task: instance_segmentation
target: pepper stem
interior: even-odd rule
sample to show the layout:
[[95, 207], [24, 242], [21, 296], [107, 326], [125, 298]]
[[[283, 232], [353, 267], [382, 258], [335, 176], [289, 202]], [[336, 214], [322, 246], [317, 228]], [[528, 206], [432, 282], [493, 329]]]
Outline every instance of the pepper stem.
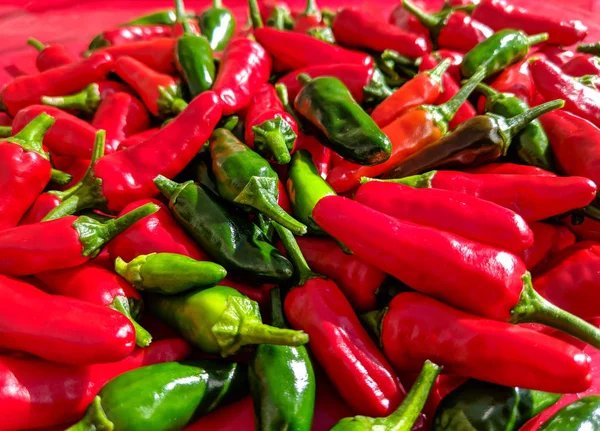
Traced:
[[311, 270], [292, 232], [288, 229], [275, 222], [271, 222], [284, 246], [288, 257], [293, 264], [299, 276], [298, 286], [302, 286], [309, 280], [318, 276], [319, 275]]
[[55, 119], [51, 116], [45, 113], [41, 113], [30, 122], [19, 132], [13, 136], [5, 139], [5, 141], [21, 146], [26, 151], [32, 151], [38, 153], [46, 159], [49, 158], [48, 154], [44, 151], [42, 142], [44, 136], [50, 127], [55, 123]]
[[175, 8], [176, 18], [177, 22], [181, 24], [185, 34], [191, 34], [190, 26], [185, 11], [183, 0], [175, 0]]
[[41, 100], [43, 104], [56, 107], [62, 109], [73, 109], [83, 111], [90, 114], [96, 111], [102, 99], [99, 91], [99, 87], [97, 83], [93, 83], [88, 86], [78, 93], [70, 95], [52, 97], [46, 96], [42, 96]]
[[34, 38], [30, 38], [27, 40], [27, 44], [33, 47], [39, 51], [41, 51], [46, 48], [46, 45], [44, 44], [40, 41]]
[[153, 179], [154, 183], [159, 190], [164, 196], [170, 200], [173, 200], [182, 184], [178, 183], [167, 178], [161, 175], [159, 175]]
[[142, 348], [146, 347], [151, 344], [152, 340], [151, 334], [135, 321], [132, 316], [128, 299], [125, 296], [119, 295], [114, 298], [113, 302], [109, 306], [109, 307], [121, 313], [127, 317], [130, 321], [135, 329], [136, 339], [136, 345]]
[[271, 321], [271, 325], [277, 328], [286, 328], [280, 289], [277, 285], [276, 287], [272, 288], [269, 293], [270, 297]]
[[256, 0], [248, 0], [249, 8], [250, 18], [252, 25], [253, 28], [260, 28], [264, 27], [264, 25], [261, 17], [259, 8]]
[[584, 53], [588, 53], [596, 55], [600, 54], [600, 41], [595, 43], [581, 44], [577, 46], [577, 51], [580, 52]]
[[447, 58], [438, 63], [434, 68], [424, 73], [426, 73], [433, 79], [439, 83], [441, 81], [444, 74], [447, 70], [451, 64], [451, 60]]
[[71, 175], [65, 172], [52, 168], [51, 173], [51, 181], [54, 183], [61, 185], [65, 185], [69, 183], [72, 179]]
[[316, 0], [307, 0], [305, 9], [302, 14], [303, 15], [309, 17], [320, 17], [321, 14], [316, 4]]
[[298, 137], [288, 122], [283, 119], [279, 114], [273, 119], [267, 120], [260, 124], [252, 127], [254, 135], [254, 146], [257, 152], [269, 159], [273, 159], [277, 164], [286, 164], [290, 162], [291, 158], [289, 148], [293, 148], [294, 143]]
[[528, 36], [527, 39], [529, 46], [530, 46], [541, 43], [549, 39], [549, 34], [547, 33], [539, 33], [539, 34]]
[[361, 177], [360, 183], [363, 184], [373, 181], [381, 182], [396, 183], [405, 185], [416, 188], [432, 188], [432, 181], [434, 177], [438, 170], [433, 170], [423, 174], [404, 177], [405, 178], [387, 179], [381, 179], [365, 177]]
[[555, 100], [536, 106], [521, 114], [506, 119], [507, 129], [502, 131], [509, 137], [508, 141], [532, 121], [544, 114], [551, 111], [562, 108], [565, 104], [564, 101], [559, 99], [560, 100]]
[[378, 344], [381, 344], [381, 332], [383, 319], [388, 310], [387, 307], [380, 310], [374, 310], [363, 314], [359, 316], [361, 323], [365, 326], [375, 339]]
[[296, 79], [299, 82], [303, 85], [305, 85], [312, 81], [312, 79], [309, 75], [305, 73], [302, 73], [298, 75]]
[[219, 9], [223, 8], [222, 0], [213, 0], [212, 3], [212, 8]]
[[600, 330], [582, 319], [571, 314], [554, 305], [545, 299], [535, 291], [532, 285], [530, 272], [526, 272], [522, 277], [523, 283], [523, 289], [519, 301], [511, 311], [510, 323], [539, 323], [560, 330], [577, 338], [597, 348], [600, 348]]
[[279, 83], [275, 85], [275, 87], [276, 93], [281, 102], [284, 107], [288, 105], [289, 105], [289, 96], [288, 92], [287, 87], [284, 83]]
[[4, 138], [9, 137], [12, 135], [12, 127], [10, 126], [0, 126], [0, 138]]
[[408, 0], [402, 0], [402, 4], [403, 8], [418, 19], [421, 24], [431, 31], [442, 25], [445, 18], [440, 17], [432, 14], [427, 13], [415, 5], [412, 1]]
[[104, 411], [101, 404], [101, 397], [97, 395], [86, 410], [84, 417], [78, 422], [65, 431], [109, 431], [114, 429], [115, 425], [109, 420]]

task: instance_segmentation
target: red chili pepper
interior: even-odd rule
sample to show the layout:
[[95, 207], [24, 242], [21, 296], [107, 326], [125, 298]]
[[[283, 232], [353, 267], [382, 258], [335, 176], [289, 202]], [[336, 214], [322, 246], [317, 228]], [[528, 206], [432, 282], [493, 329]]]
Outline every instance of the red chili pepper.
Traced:
[[385, 353], [395, 367], [408, 371], [417, 371], [424, 361], [428, 359], [443, 366], [446, 372], [508, 386], [516, 386], [559, 393], [584, 391], [591, 385], [590, 358], [580, 350], [563, 341], [529, 329], [479, 317], [460, 311], [434, 299], [418, 293], [406, 292], [398, 295], [393, 299], [381, 323], [380, 339]]
[[564, 224], [575, 234], [578, 239], [583, 240], [590, 240], [600, 242], [600, 222], [594, 220], [586, 217], [585, 216], [582, 223], [574, 224], [573, 223], [572, 217], [568, 216], [562, 220], [563, 225]]
[[[149, 25], [129, 26], [106, 30], [100, 34], [101, 40], [97, 41], [94, 47], [90, 47], [90, 49], [107, 47], [108, 46], [116, 46], [128, 44], [133, 42], [146, 41], [158, 38], [167, 38], [172, 36], [172, 30], [170, 26], [164, 25], [155, 24]], [[94, 44], [95, 40], [91, 43]]]
[[550, 35], [547, 43], [555, 45], [570, 45], [578, 42], [584, 39], [587, 34], [587, 28], [580, 20], [561, 20], [538, 15], [529, 10], [511, 5], [503, 0], [482, 0], [472, 14], [473, 18], [487, 25], [496, 31], [507, 28], [511, 28], [521, 30], [530, 35], [546, 32]]
[[512, 211], [494, 203], [458, 192], [436, 189], [417, 189], [399, 184], [372, 181], [362, 185], [355, 194], [355, 200], [378, 211], [401, 220], [432, 227], [459, 235], [472, 240], [516, 253], [522, 252], [534, 243], [534, 234], [522, 217]]
[[355, 48], [372, 50], [381, 52], [388, 49], [393, 50], [403, 55], [413, 58], [418, 58], [430, 51], [429, 43], [427, 39], [414, 34], [408, 33], [393, 25], [385, 23], [375, 16], [369, 15], [366, 11], [352, 8], [344, 8], [337, 12], [332, 24], [332, 28], [336, 41], [343, 45]]
[[36, 59], [36, 66], [39, 72], [43, 72], [47, 70], [77, 62], [78, 61], [77, 57], [68, 50], [63, 44], [44, 45], [41, 41], [31, 38], [26, 42], [39, 51], [39, 53]]
[[311, 154], [313, 162], [317, 170], [323, 179], [327, 178], [330, 169], [332, 153], [330, 149], [324, 146], [315, 136], [306, 134], [301, 131], [298, 132], [297, 147], [298, 150], [306, 150]]
[[96, 53], [88, 58], [81, 61], [47, 70], [36, 75], [24, 75], [13, 80], [5, 86], [0, 95], [3, 103], [7, 109], [9, 114], [14, 117], [20, 110], [28, 106], [41, 103], [42, 96], [57, 96], [76, 92], [90, 84], [104, 78], [114, 65], [113, 57], [105, 53]]
[[439, 62], [448, 59], [451, 61], [450, 65], [447, 71], [448, 74], [453, 78], [455, 82], [460, 82], [462, 78], [460, 70], [460, 66], [463, 59], [464, 53], [445, 49], [441, 49], [432, 53], [433, 57]]
[[69, 216], [48, 222], [19, 226], [8, 230], [0, 231], [0, 274], [17, 276], [30, 275], [45, 271], [72, 267], [80, 265], [96, 256], [100, 249], [107, 243], [132, 224], [144, 217], [157, 211], [158, 206], [150, 204], [117, 219], [113, 219], [104, 224], [85, 216], [79, 217]]
[[561, 67], [562, 71], [567, 74], [572, 76], [579, 77], [586, 75], [600, 75], [600, 60], [598, 57], [585, 54], [578, 54]]
[[[0, 394], [0, 411], [3, 429], [28, 429], [65, 423], [80, 418], [88, 406], [105, 383], [117, 376], [133, 369], [158, 363], [183, 360], [189, 355], [190, 349], [187, 343], [179, 338], [153, 342], [148, 348], [134, 350], [132, 354], [117, 362], [80, 366], [65, 365], [34, 358], [22, 358], [7, 356], [0, 357], [0, 384], [4, 389]], [[82, 323], [90, 322], [89, 316], [83, 316]]]
[[92, 126], [99, 130], [106, 130], [106, 139], [105, 154], [109, 154], [113, 153], [124, 139], [134, 134], [144, 131], [150, 127], [150, 119], [147, 111], [143, 103], [129, 94], [121, 92], [117, 92], [108, 96], [103, 100], [95, 114], [92, 122]]
[[42, 148], [42, 140], [46, 132], [54, 123], [54, 118], [45, 114], [41, 114], [27, 124], [28, 125], [13, 137], [0, 140], [0, 160], [2, 160], [2, 166], [0, 178], [0, 231], [14, 227], [50, 181], [52, 172], [52, 167], [48, 155]]
[[[417, 18], [405, 10], [401, 2], [392, 10], [388, 19], [388, 22], [403, 30], [417, 35], [424, 38], [429, 38], [429, 31], [419, 22]], [[431, 3], [419, 0], [415, 0], [414, 3], [426, 12], [430, 12], [434, 11], [431, 7]]]
[[526, 102], [531, 106], [533, 103], [533, 98], [536, 93], [532, 78], [528, 59], [510, 66], [500, 73], [491, 85], [495, 89], [500, 92], [510, 93], [513, 94], [520, 99]]
[[43, 141], [44, 146], [48, 148], [51, 153], [58, 155], [80, 157], [78, 158], [89, 159], [92, 153], [95, 139], [96, 129], [88, 123], [72, 115], [54, 107], [42, 105], [32, 105], [20, 110], [15, 117], [13, 123], [13, 133], [18, 133], [35, 118], [43, 113], [50, 115], [55, 119], [55, 123], [48, 131], [45, 135]]
[[536, 57], [541, 56], [546, 59], [558, 66], [561, 67], [571, 60], [576, 55], [573, 51], [560, 47], [548, 45], [547, 46], [543, 46], [536, 52], [531, 54], [532, 57]]
[[[543, 264], [553, 255], [561, 251], [567, 247], [575, 243], [576, 240], [574, 234], [569, 231], [566, 227], [544, 223], [534, 222], [529, 224], [534, 236], [534, 241], [533, 245], [520, 253], [520, 255], [528, 270], [532, 271], [536, 269], [543, 268]], [[563, 308], [560, 304], [555, 303]]]
[[307, 0], [305, 9], [300, 13], [296, 16], [294, 24], [293, 31], [301, 33], [305, 33], [312, 28], [325, 26], [322, 19], [321, 13], [316, 4], [315, 0]]
[[108, 251], [113, 261], [119, 257], [129, 262], [138, 256], [153, 253], [172, 253], [184, 255], [202, 261], [210, 260], [207, 255], [182, 229], [172, 217], [165, 205], [154, 199], [144, 199], [134, 202], [124, 207], [118, 215], [122, 216], [143, 205], [150, 203], [157, 205], [160, 209], [155, 213], [133, 224], [108, 244]]
[[156, 133], [161, 129], [159, 128], [151, 128], [141, 132], [132, 135], [120, 142], [117, 148], [118, 151], [121, 151], [127, 148], [132, 147], [141, 143], [145, 141]]
[[76, 185], [85, 176], [90, 165], [90, 160], [73, 157], [61, 157], [53, 155], [52, 159], [56, 167], [64, 171], [68, 173], [72, 176], [72, 181], [68, 184], [64, 186], [57, 186], [55, 189], [65, 191]]
[[555, 173], [545, 170], [541, 168], [529, 165], [523, 165], [511, 163], [492, 163], [465, 171], [465, 172], [472, 174], [489, 174], [524, 175], [545, 176], [556, 177]]
[[131, 42], [127, 44], [111, 47], [104, 48], [96, 52], [108, 53], [116, 60], [122, 57], [130, 57], [144, 64], [159, 73], [175, 73], [175, 68], [174, 64], [175, 58], [175, 49], [176, 39], [172, 38], [158, 38], [148, 41]]
[[0, 290], [2, 294], [2, 315], [10, 321], [10, 325], [4, 325], [0, 332], [0, 347], [27, 352], [51, 361], [69, 364], [78, 365], [118, 361], [124, 358], [132, 352], [135, 346], [135, 331], [128, 318], [116, 311], [82, 301], [57, 295], [50, 295], [19, 279], [0, 275]]
[[54, 194], [46, 193], [41, 193], [18, 223], [18, 225], [25, 225], [40, 222], [50, 211], [58, 206], [62, 201], [61, 197]]

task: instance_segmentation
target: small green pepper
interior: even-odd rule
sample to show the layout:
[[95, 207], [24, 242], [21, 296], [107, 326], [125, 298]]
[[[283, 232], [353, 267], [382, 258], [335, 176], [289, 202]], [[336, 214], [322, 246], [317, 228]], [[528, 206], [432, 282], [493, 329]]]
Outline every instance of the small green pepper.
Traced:
[[115, 261], [115, 271], [124, 278], [137, 289], [157, 293], [172, 295], [197, 287], [203, 287], [212, 286], [223, 280], [228, 272], [221, 266], [212, 262], [201, 262], [184, 255], [172, 253], [152, 253], [138, 256], [128, 263], [119, 257]]
[[308, 226], [310, 232], [315, 233], [324, 233], [322, 229], [317, 225], [312, 218], [312, 211], [319, 200], [326, 196], [337, 195], [331, 187], [319, 174], [312, 160], [311, 154], [305, 150], [299, 150], [294, 153], [288, 169], [288, 177], [286, 185], [290, 200], [293, 208], [294, 216], [300, 221]]
[[497, 32], [477, 45], [464, 55], [461, 65], [461, 72], [464, 77], [471, 77], [481, 67], [485, 68], [486, 76], [489, 76], [524, 58], [532, 45], [543, 42], [548, 39], [548, 33], [543, 33], [527, 36], [524, 32], [510, 29], [505, 29]]
[[600, 395], [591, 395], [580, 399], [562, 408], [539, 428], [539, 431], [595, 431], [600, 429]]
[[[271, 431], [287, 430], [302, 431], [310, 431], [314, 412], [316, 383], [313, 368], [307, 350], [304, 346], [292, 347], [263, 344], [257, 347], [255, 354], [249, 365], [249, 377], [250, 387], [254, 400], [256, 430]], [[286, 328], [283, 314], [279, 288], [275, 287], [270, 292], [272, 325], [279, 328]]]
[[372, 119], [354, 99], [345, 85], [337, 78], [324, 76], [311, 79], [307, 74], [299, 74], [298, 79], [304, 84], [294, 102], [295, 110], [313, 125], [323, 137], [322, 142], [343, 157], [355, 163], [363, 165], [373, 165], [381, 163], [390, 158], [392, 149], [391, 142]]
[[208, 40], [211, 48], [215, 51], [222, 51], [225, 47], [233, 35], [235, 31], [236, 24], [235, 19], [232, 13], [228, 8], [224, 8], [222, 4], [222, 0], [213, 0], [212, 7], [204, 11], [198, 18], [198, 22], [202, 33]]
[[66, 431], [91, 431], [108, 430], [129, 431], [172, 431], [181, 430], [194, 418], [205, 414], [244, 395], [247, 387], [247, 375], [245, 366], [234, 363], [212, 360], [201, 361], [170, 362], [147, 366], [126, 372], [109, 381], [101, 390], [87, 409], [83, 419]]
[[189, 292], [174, 296], [166, 296], [151, 294], [147, 295], [147, 302], [150, 310], [169, 326], [176, 330], [187, 340], [200, 348], [203, 352], [222, 355], [224, 357], [234, 354], [244, 345], [259, 344], [269, 344], [295, 346], [306, 344], [309, 340], [307, 334], [301, 331], [276, 328], [262, 323], [258, 304], [231, 287], [223, 286], [215, 286], [207, 289]]
[[392, 414], [386, 417], [374, 418], [363, 416], [357, 416], [350, 418], [344, 418], [332, 427], [330, 431], [410, 431], [421, 412], [426, 402], [432, 387], [441, 371], [441, 367], [427, 360], [424, 364], [420, 374], [402, 403]]
[[278, 205], [278, 175], [264, 158], [237, 139], [230, 131], [220, 127], [214, 131], [210, 139], [210, 145], [213, 173], [216, 179], [219, 193], [224, 199], [239, 205], [246, 209], [254, 209], [278, 222], [298, 235], [306, 234], [306, 226], [292, 217]]
[[466, 430], [489, 431], [516, 431], [530, 419], [558, 401], [562, 395], [526, 389], [504, 386], [476, 380], [470, 380], [453, 391], [442, 400], [437, 409], [434, 418], [433, 431], [459, 431]]
[[205, 186], [196, 184], [192, 181], [180, 184], [159, 175], [155, 180], [156, 187], [170, 200], [169, 207], [177, 221], [198, 244], [220, 264], [233, 274], [262, 282], [275, 282], [287, 280], [293, 275], [293, 269], [291, 263], [277, 251], [277, 249], [267, 242], [259, 228], [248, 220], [223, 206], [218, 197], [209, 191]]

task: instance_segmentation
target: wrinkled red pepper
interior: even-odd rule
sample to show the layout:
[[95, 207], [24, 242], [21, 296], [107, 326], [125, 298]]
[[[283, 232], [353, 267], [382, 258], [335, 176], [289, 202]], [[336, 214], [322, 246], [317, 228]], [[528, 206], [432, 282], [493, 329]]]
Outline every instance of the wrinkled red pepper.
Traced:
[[532, 246], [523, 251], [520, 255], [528, 270], [533, 271], [540, 268], [542, 269], [545, 262], [552, 256], [575, 243], [576, 239], [573, 233], [569, 231], [566, 227], [537, 222], [532, 222], [529, 225], [534, 235], [534, 242]]
[[172, 38], [159, 38], [148, 41], [132, 42], [127, 44], [111, 47], [104, 48], [96, 52], [109, 54], [116, 60], [125, 56], [130, 57], [144, 64], [157, 72], [169, 74], [175, 72], [175, 68], [174, 64], [175, 58], [175, 49], [176, 39]]
[[68, 50], [65, 46], [61, 44], [46, 45], [35, 39], [31, 38], [26, 41], [29, 45], [37, 49], [40, 52], [36, 58], [36, 66], [39, 72], [43, 72], [47, 70], [77, 62], [78, 61], [77, 57]]

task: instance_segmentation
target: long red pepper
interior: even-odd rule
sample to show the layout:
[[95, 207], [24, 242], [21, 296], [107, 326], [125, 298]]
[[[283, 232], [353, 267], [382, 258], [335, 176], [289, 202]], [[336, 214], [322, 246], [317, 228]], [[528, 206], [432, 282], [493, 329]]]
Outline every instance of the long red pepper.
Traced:
[[165, 25], [155, 24], [153, 25], [149, 25], [127, 26], [103, 31], [92, 43], [90, 49], [95, 49], [110, 46], [115, 46], [122, 45], [134, 42], [146, 41], [158, 38], [166, 38], [172, 36], [172, 27]]
[[328, 233], [346, 245], [360, 258], [404, 282], [414, 289], [434, 297], [463, 310], [485, 318], [514, 323], [536, 322], [560, 329], [596, 346], [600, 345], [600, 331], [596, 328], [546, 301], [532, 290], [530, 275], [521, 260], [511, 253], [427, 226], [417, 225], [390, 217], [349, 199], [337, 196], [329, 196], [320, 200], [313, 211], [313, 219]]
[[548, 176], [553, 177], [557, 175], [554, 173], [535, 166], [510, 163], [492, 163], [471, 169], [465, 172], [476, 174], [504, 174], [511, 175], [515, 174], [520, 175]]
[[132, 224], [146, 216], [159, 210], [156, 205], [149, 204], [119, 218], [111, 220], [104, 224], [86, 216], [77, 217], [69, 216], [47, 222], [20, 226], [0, 232], [0, 274], [19, 276], [35, 274], [40, 272], [77, 266], [95, 257], [100, 249], [104, 245]]
[[12, 137], [0, 140], [0, 160], [2, 160], [2, 167], [0, 175], [0, 231], [14, 227], [50, 181], [52, 168], [48, 155], [42, 148], [42, 140], [47, 130], [54, 124], [54, 120], [50, 115], [40, 114], [18, 133]]
[[348, 301], [333, 280], [324, 279], [311, 271], [300, 251], [292, 233], [278, 224], [273, 224], [299, 274], [299, 283], [287, 295], [284, 302], [284, 311], [292, 327], [304, 330], [311, 338], [311, 350], [323, 368], [340, 395], [357, 413], [380, 416], [388, 414], [396, 408], [405, 394], [404, 390], [398, 378], [383, 355], [362, 326]]
[[221, 117], [222, 109], [217, 95], [210, 90], [196, 97], [182, 113], [145, 141], [137, 145], [100, 158], [91, 171], [90, 175], [83, 179], [84, 185], [46, 217], [50, 220], [69, 214], [80, 209], [105, 206], [109, 211], [118, 212], [131, 202], [159, 194], [152, 180], [159, 174], [171, 179], [180, 172], [192, 159], [208, 139]]
[[472, 240], [516, 253], [522, 252], [534, 243], [533, 233], [523, 218], [514, 212], [497, 204], [458, 192], [436, 189], [416, 189], [405, 185], [372, 181], [360, 186], [354, 197], [355, 200], [371, 208], [401, 220], [432, 227], [456, 234]]
[[175, 73], [175, 68], [174, 64], [175, 58], [175, 49], [176, 39], [172, 38], [158, 38], [148, 41], [131, 42], [127, 44], [111, 47], [104, 48], [96, 52], [109, 54], [116, 60], [122, 57], [130, 57], [144, 64], [159, 73]]
[[587, 34], [587, 28], [581, 21], [575, 20], [563, 20], [537, 15], [533, 12], [520, 7], [516, 7], [503, 0], [482, 0], [476, 8], [472, 15], [473, 18], [487, 25], [496, 31], [507, 28], [511, 28], [521, 30], [530, 35], [544, 32], [549, 34], [548, 43], [556, 45], [570, 45], [578, 42], [584, 39]]
[[143, 142], [152, 136], [160, 130], [159, 128], [151, 128], [141, 132], [137, 133], [130, 136], [119, 143], [117, 150], [121, 151], [129, 147], [134, 146]]
[[99, 130], [106, 130], [106, 135], [105, 154], [110, 154], [115, 152], [120, 143], [128, 137], [134, 134], [142, 132], [149, 128], [150, 124], [150, 119], [147, 111], [143, 103], [133, 96], [129, 94], [121, 92], [117, 92], [106, 96], [98, 108], [92, 121], [92, 126]]
[[78, 365], [118, 361], [130, 354], [135, 346], [135, 330], [127, 317], [113, 310], [79, 300], [46, 293], [17, 278], [0, 275], [0, 290], [3, 300], [0, 306], [3, 315], [7, 320], [0, 328], [0, 347], [29, 353], [56, 362]]
[[533, 103], [536, 92], [531, 75], [529, 64], [529, 60], [526, 59], [510, 66], [501, 72], [491, 85], [497, 91], [513, 94], [520, 99], [526, 102], [531, 106]]
[[529, 329], [479, 317], [460, 311], [434, 299], [418, 293], [406, 292], [398, 295], [392, 300], [381, 321], [380, 338], [384, 352], [396, 368], [407, 371], [417, 371], [425, 359], [429, 359], [443, 366], [446, 372], [509, 386], [516, 386], [559, 393], [584, 391], [591, 385], [590, 358], [580, 350], [563, 341]]
[[414, 34], [408, 33], [393, 25], [383, 22], [378, 18], [363, 10], [351, 8], [344, 8], [337, 12], [332, 24], [332, 29], [337, 43], [350, 47], [362, 49], [367, 49], [381, 52], [388, 49], [393, 50], [403, 55], [413, 58], [420, 57], [431, 50], [427, 39]]
[[562, 71], [567, 74], [572, 76], [579, 77], [586, 75], [596, 75], [600, 74], [600, 61], [598, 57], [585, 54], [578, 54], [561, 67]]
[[[190, 349], [186, 342], [180, 339], [169, 339], [154, 342], [147, 348], [134, 350], [129, 356], [117, 362], [80, 366], [65, 365], [34, 358], [22, 358], [7, 356], [0, 356], [0, 386], [5, 389], [0, 392], [0, 413], [2, 417], [1, 430], [28, 429], [56, 425], [79, 419], [98, 392], [106, 382], [119, 375], [133, 369], [158, 363], [183, 360], [189, 355]], [[84, 322], [89, 320], [83, 316]]]
[[558, 67], [543, 59], [539, 58], [530, 62], [530, 66], [532, 77], [539, 95], [545, 100], [559, 98], [565, 100], [565, 109], [570, 112], [590, 121], [600, 128], [600, 92], [581, 83], [563, 73]]
[[319, 141], [317, 137], [305, 133], [301, 131], [298, 132], [297, 147], [298, 150], [306, 150], [311, 154], [313, 162], [317, 170], [323, 179], [326, 179], [330, 169], [332, 151]]
[[[550, 256], [555, 254], [575, 243], [576, 239], [573, 233], [563, 226], [537, 222], [531, 222], [530, 227], [534, 235], [534, 241], [533, 245], [520, 253], [520, 255], [528, 270], [535, 272], [536, 269], [542, 267], [545, 262]], [[556, 303], [563, 308], [561, 304]], [[572, 310], [566, 310], [572, 312]]]
[[78, 62], [50, 69], [35, 75], [27, 75], [16, 78], [5, 86], [0, 95], [2, 102], [11, 116], [15, 116], [24, 107], [40, 103], [42, 96], [57, 96], [76, 92], [90, 84], [104, 78], [114, 65], [114, 61], [111, 55], [98, 53]]
[[118, 257], [128, 262], [139, 256], [154, 253], [173, 253], [188, 256], [196, 260], [209, 260], [208, 256], [198, 246], [182, 229], [172, 217], [165, 205], [154, 199], [143, 199], [131, 203], [123, 208], [119, 214], [120, 216], [124, 215], [141, 206], [150, 203], [157, 205], [160, 209], [155, 213], [135, 223], [108, 244], [108, 250], [113, 261]]
[[39, 72], [43, 72], [50, 69], [74, 63], [78, 61], [77, 57], [68, 50], [67, 50], [65, 46], [61, 44], [46, 45], [35, 39], [31, 38], [26, 41], [29, 45], [37, 49], [39, 53], [36, 59], [36, 66]]

